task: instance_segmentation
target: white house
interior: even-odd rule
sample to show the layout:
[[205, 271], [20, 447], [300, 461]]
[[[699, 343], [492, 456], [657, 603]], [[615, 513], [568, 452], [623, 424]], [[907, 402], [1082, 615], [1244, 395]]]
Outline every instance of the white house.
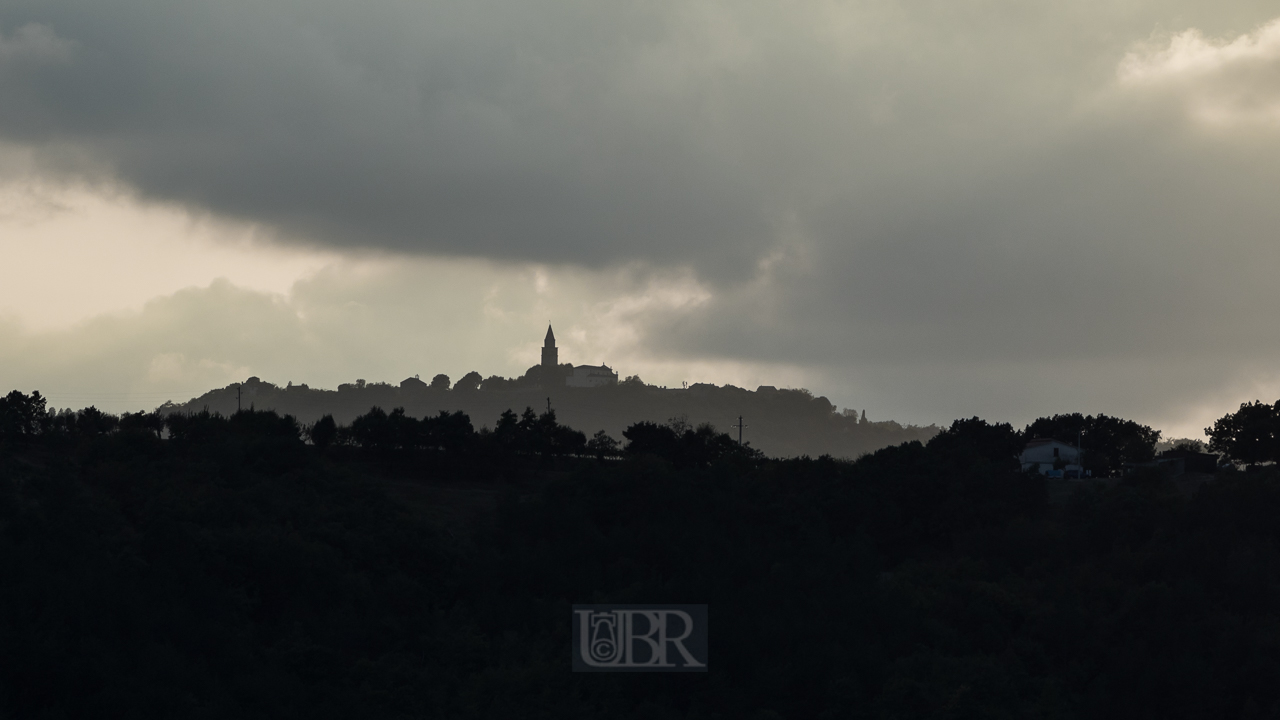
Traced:
[[572, 375], [566, 377], [566, 385], [570, 387], [595, 387], [618, 383], [618, 374], [605, 365], [597, 366], [579, 365], [574, 367]]
[[1065, 477], [1081, 477], [1081, 451], [1076, 447], [1064, 442], [1050, 438], [1035, 438], [1028, 442], [1019, 457], [1023, 470], [1034, 470], [1043, 474], [1049, 474], [1056, 470], [1062, 470]]

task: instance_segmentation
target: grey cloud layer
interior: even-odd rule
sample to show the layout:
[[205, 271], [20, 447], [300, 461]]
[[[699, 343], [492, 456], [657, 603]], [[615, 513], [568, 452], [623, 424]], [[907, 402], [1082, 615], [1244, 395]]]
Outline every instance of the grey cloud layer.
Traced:
[[855, 204], [889, 193], [887, 213], [874, 208], [816, 239], [837, 243], [844, 234], [868, 234], [911, 207], [947, 200], [946, 187], [1009, 171], [1008, 164], [1053, 140], [1075, 96], [1106, 77], [1124, 46], [1180, 13], [1173, 3], [1084, 3], [1088, 10], [1051, 11], [1009, 1], [966, 10], [945, 3], [873, 2], [782, 7], [766, 3], [658, 3], [598, 6], [572, 2], [207, 2], [19, 0], [0, 10], [0, 26], [14, 47], [56, 46], [65, 57], [5, 62], [0, 129], [8, 139], [82, 147], [143, 193], [273, 225], [295, 238], [335, 244], [592, 264], [633, 258], [699, 262], [705, 271], [751, 262], [775, 244], [789, 222], [823, 204]]
[[16, 38], [51, 31], [76, 48], [73, 63], [28, 64], [7, 74], [0, 126], [11, 139], [85, 146], [122, 179], [148, 194], [274, 225], [293, 237], [345, 246], [361, 245], [416, 251], [600, 264], [625, 256], [666, 259], [711, 245], [758, 245], [769, 236], [751, 172], [740, 172], [736, 158], [705, 142], [699, 108], [690, 107], [657, 67], [650, 89], [628, 89], [646, 54], [660, 54], [669, 9], [637, 18], [565, 5], [542, 7], [519, 3], [352, 4], [225, 2], [188, 5], [136, 2], [95, 4], [45, 3], [0, 14], [0, 22]]
[[[1280, 347], [1269, 327], [1280, 303], [1274, 297], [1280, 128], [1267, 109], [1280, 106], [1280, 67], [1268, 52], [1214, 56], [1208, 50], [1264, 25], [1277, 11], [1272, 3], [1245, 1], [926, 2], [597, 4], [566, 2], [206, 2], [11, 0], [0, 9], [0, 139], [45, 148], [54, 163], [68, 149], [147, 196], [267, 224], [296, 242], [603, 267], [628, 261], [691, 266], [716, 292], [699, 310], [653, 315], [648, 326], [654, 354], [801, 363], [860, 378], [878, 368], [923, 367], [943, 385], [981, 384], [989, 367], [1026, 392], [1068, 368], [1150, 365], [1154, 377], [1184, 378], [1197, 398], [1237, 383]], [[1205, 71], [1135, 73], [1135, 68], [1168, 67], [1174, 32], [1200, 28]], [[1167, 367], [1193, 367], [1192, 356], [1221, 369], [1212, 382]], [[958, 401], [933, 403], [938, 413], [968, 413]], [[902, 380], [896, 391], [906, 399], [919, 384]], [[1152, 384], [1148, 397], [1168, 392], [1172, 380]], [[1015, 402], [1003, 396], [990, 402], [998, 414]]]

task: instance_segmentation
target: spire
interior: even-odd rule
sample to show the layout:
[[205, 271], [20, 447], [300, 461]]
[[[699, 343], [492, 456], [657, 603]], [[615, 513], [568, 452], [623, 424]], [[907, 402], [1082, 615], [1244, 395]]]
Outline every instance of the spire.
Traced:
[[555, 338], [549, 323], [542, 353], [542, 366], [545, 372], [553, 374], [558, 365], [558, 351], [555, 344]]

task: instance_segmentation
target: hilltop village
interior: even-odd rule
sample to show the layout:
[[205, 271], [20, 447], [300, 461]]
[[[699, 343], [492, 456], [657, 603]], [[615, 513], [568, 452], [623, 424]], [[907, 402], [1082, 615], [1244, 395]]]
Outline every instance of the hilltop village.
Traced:
[[208, 392], [183, 404], [167, 404], [162, 411], [197, 412], [205, 408], [228, 415], [239, 407], [275, 410], [309, 424], [327, 413], [343, 424], [377, 406], [387, 410], [403, 406], [407, 414], [419, 417], [445, 411], [466, 413], [477, 428], [492, 425], [503, 411], [532, 408], [541, 413], [551, 407], [560, 422], [589, 433], [602, 430], [617, 439], [628, 425], [641, 421], [665, 423], [673, 420], [695, 426], [706, 423], [737, 436], [738, 416], [743, 417], [743, 440], [772, 457], [828, 456], [853, 458], [880, 448], [914, 440], [926, 441], [940, 430], [935, 426], [910, 426], [891, 421], [874, 422], [854, 410], [839, 411], [826, 397], [815, 396], [807, 390], [760, 386], [753, 391], [731, 385], [699, 383], [677, 389], [648, 385], [635, 375], [620, 380], [617, 372], [608, 366], [560, 364], [553, 329], [548, 326], [540, 361], [518, 378], [486, 377], [473, 371], [454, 382], [445, 374], [437, 374], [428, 382], [415, 375], [397, 383], [356, 381], [328, 390], [288, 383], [283, 387], [254, 377]]

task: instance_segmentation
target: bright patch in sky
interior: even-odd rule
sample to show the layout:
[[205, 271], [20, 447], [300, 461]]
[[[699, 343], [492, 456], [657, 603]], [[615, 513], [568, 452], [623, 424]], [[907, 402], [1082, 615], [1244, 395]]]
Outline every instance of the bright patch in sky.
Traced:
[[1280, 18], [1252, 32], [1230, 39], [1216, 40], [1193, 28], [1174, 35], [1164, 43], [1154, 42], [1125, 56], [1118, 69], [1118, 77], [1124, 86], [1165, 90], [1181, 96], [1193, 117], [1210, 124], [1230, 126], [1253, 123], [1280, 125]]
[[654, 313], [681, 313], [706, 302], [710, 294], [691, 274], [630, 268], [602, 274], [543, 266], [312, 250], [265, 242], [256, 227], [194, 216], [177, 208], [144, 204], [125, 194], [12, 182], [0, 190], [0, 313], [10, 324], [0, 328], [0, 359], [6, 359], [6, 383], [44, 391], [56, 406], [94, 405], [111, 410], [135, 409], [188, 398], [257, 373], [272, 382], [306, 382], [325, 388], [360, 378], [396, 382], [410, 375], [451, 374], [455, 380], [468, 371], [515, 376], [538, 362], [544, 322], [556, 320], [563, 359], [580, 364], [606, 363], [651, 382], [800, 383], [807, 375], [793, 368], [726, 361], [673, 360], [652, 357], [643, 346], [645, 320]]
[[338, 253], [275, 245], [262, 240], [259, 228], [197, 216], [180, 208], [144, 204], [126, 194], [108, 194], [85, 187], [62, 187], [13, 181], [0, 187], [0, 294], [0, 314], [12, 317], [31, 330], [62, 328], [104, 312], [140, 309], [147, 300], [187, 287], [204, 286], [221, 277], [238, 286], [267, 292], [284, 293], [298, 280], [338, 260]]

